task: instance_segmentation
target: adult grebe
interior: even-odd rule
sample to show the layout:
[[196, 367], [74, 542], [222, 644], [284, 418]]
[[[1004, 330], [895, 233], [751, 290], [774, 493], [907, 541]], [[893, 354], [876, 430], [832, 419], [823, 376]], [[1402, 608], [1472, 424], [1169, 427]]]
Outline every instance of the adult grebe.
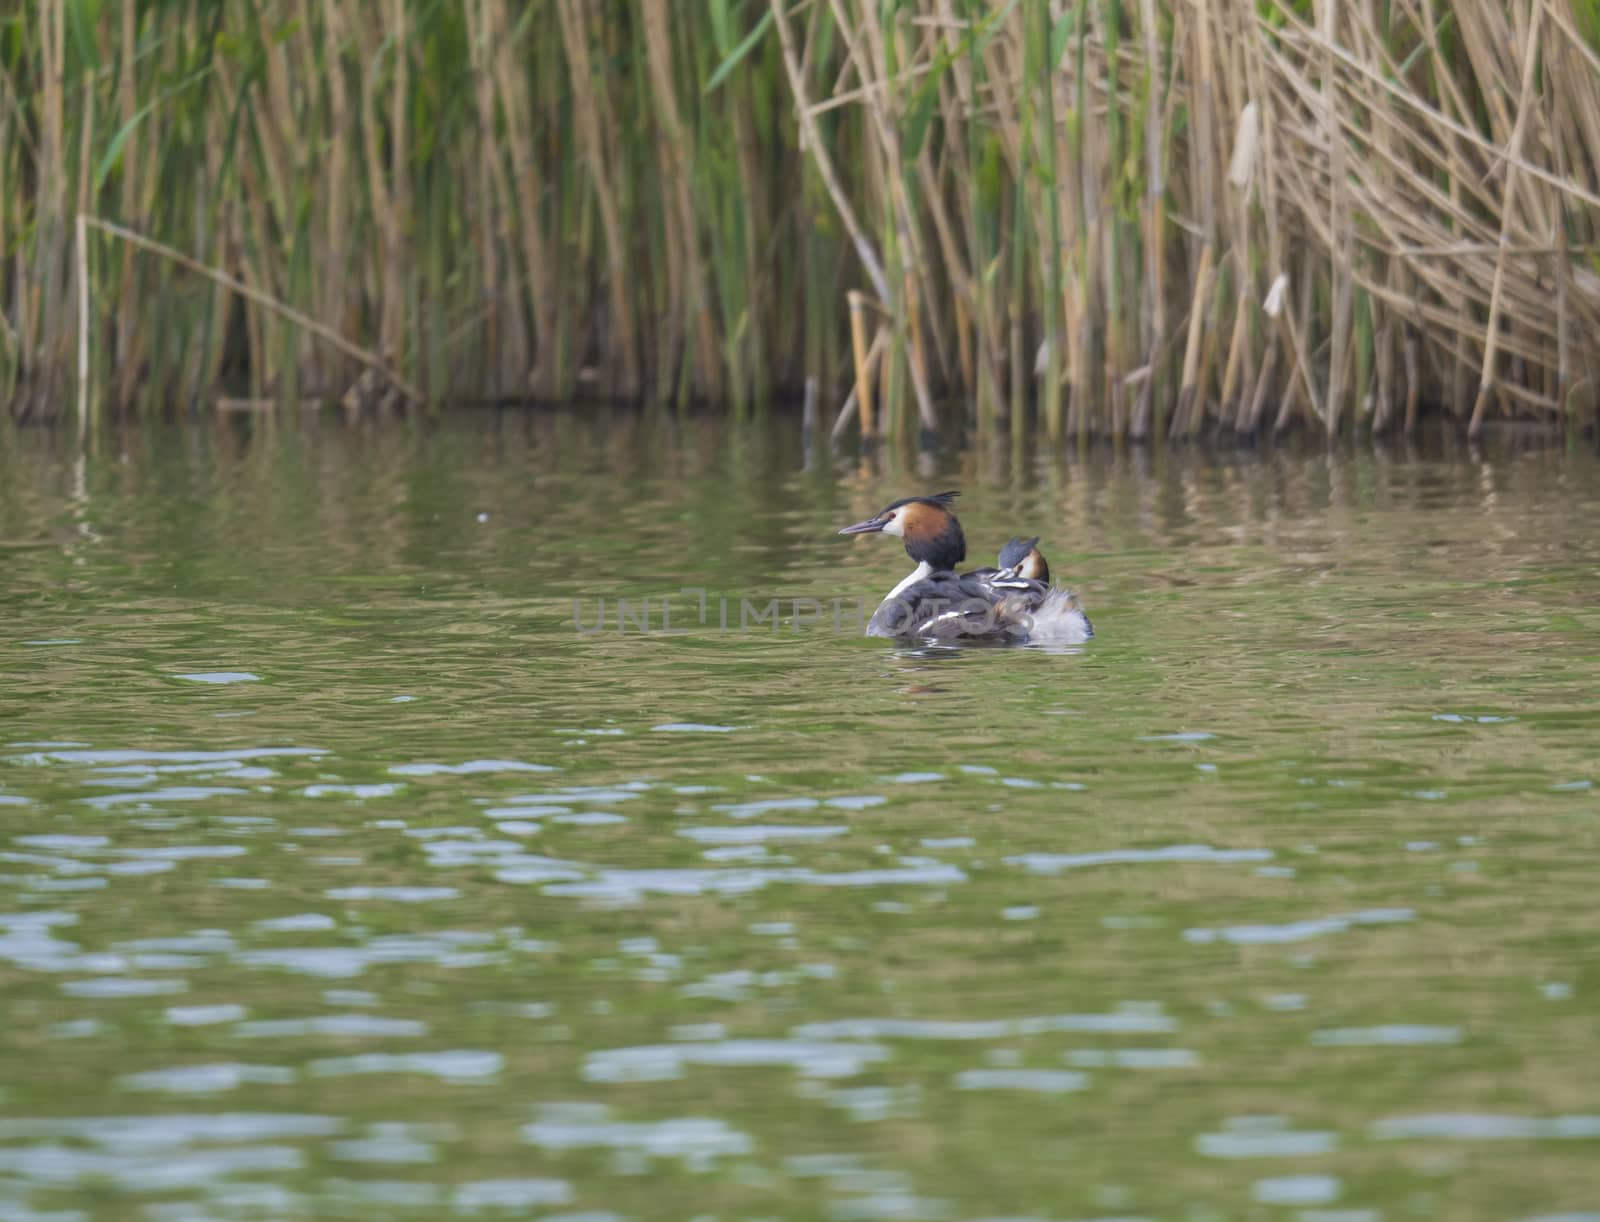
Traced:
[[839, 534], [886, 533], [900, 537], [917, 567], [885, 597], [866, 628], [869, 636], [953, 640], [1082, 642], [1093, 636], [1092, 626], [1071, 591], [1050, 584], [1048, 567], [1037, 547], [1038, 539], [1012, 539], [1002, 551], [999, 568], [956, 573], [966, 554], [965, 535], [949, 504], [960, 494], [951, 491], [895, 501], [867, 520], [843, 528]]

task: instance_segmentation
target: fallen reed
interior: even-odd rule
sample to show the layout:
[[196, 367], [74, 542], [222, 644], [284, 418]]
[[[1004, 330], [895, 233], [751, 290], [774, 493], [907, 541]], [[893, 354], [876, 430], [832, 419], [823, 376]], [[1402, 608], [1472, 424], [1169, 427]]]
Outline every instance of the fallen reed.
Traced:
[[825, 403], [847, 400], [863, 432], [902, 434], [938, 423], [938, 402], [957, 397], [980, 425], [1035, 411], [1048, 435], [1149, 437], [1306, 426], [1332, 434], [1413, 426], [1423, 409], [1447, 411], [1475, 431], [1495, 417], [1559, 422], [1593, 410], [1600, 384], [1600, 2], [1532, 0], [1460, 6], [1433, 0], [1062, 0], [552, 0], [170, 0], [116, 5], [28, 0], [0, 31], [0, 401], [24, 419], [64, 412], [81, 340], [76, 218], [85, 217], [92, 406], [138, 411], [245, 397], [614, 397], [723, 404], [731, 416], [816, 378]]

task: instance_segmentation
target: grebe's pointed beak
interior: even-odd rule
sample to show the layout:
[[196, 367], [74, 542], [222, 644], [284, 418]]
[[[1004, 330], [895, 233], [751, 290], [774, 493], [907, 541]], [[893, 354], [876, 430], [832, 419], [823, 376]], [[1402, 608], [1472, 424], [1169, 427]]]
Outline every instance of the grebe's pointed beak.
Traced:
[[843, 528], [838, 531], [839, 535], [852, 535], [866, 533], [881, 532], [887, 523], [883, 517], [876, 517]]
[[1020, 577], [1020, 564], [1000, 569], [990, 581], [991, 587], [1009, 589], [1027, 589], [1032, 584], [1027, 579]]

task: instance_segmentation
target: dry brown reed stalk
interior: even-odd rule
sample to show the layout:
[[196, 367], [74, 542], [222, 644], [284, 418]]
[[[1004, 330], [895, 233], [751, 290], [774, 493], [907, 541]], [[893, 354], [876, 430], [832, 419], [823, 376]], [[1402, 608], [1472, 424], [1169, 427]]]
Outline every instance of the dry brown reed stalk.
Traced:
[[65, 118], [65, 13], [63, 0], [43, 0], [39, 6], [42, 88], [39, 103], [39, 161], [40, 235], [35, 252], [33, 277], [27, 287], [21, 286], [25, 299], [19, 327], [26, 349], [38, 352], [45, 376], [35, 390], [40, 402], [49, 401], [58, 382], [66, 330], [61, 309], [61, 256], [63, 252], [67, 185]]
[[591, 178], [607, 250], [607, 277], [611, 302], [611, 322], [614, 328], [618, 375], [613, 390], [627, 397], [638, 393], [640, 379], [639, 355], [633, 313], [634, 293], [638, 287], [630, 272], [627, 243], [624, 237], [617, 188], [613, 178], [589, 48], [590, 40], [590, 7], [581, 0], [556, 0], [572, 91], [579, 146], [578, 154]]
[[[882, 295], [893, 319], [896, 356], [905, 358], [923, 427], [934, 428], [937, 422], [927, 378], [926, 356], [921, 340], [918, 277], [929, 278], [933, 270], [925, 255], [920, 230], [912, 218], [900, 130], [903, 109], [898, 96], [899, 83], [892, 65], [902, 50], [897, 39], [884, 31], [874, 4], [864, 3], [853, 13], [842, 0], [831, 0], [830, 6], [846, 46], [849, 64], [862, 89], [862, 98], [881, 157], [878, 178], [881, 185], [884, 244], [901, 275], [886, 271], [887, 288], [900, 290], [897, 296]], [[893, 431], [903, 431], [900, 388], [892, 366], [887, 391], [887, 406]]]
[[1161, 38], [1154, 0], [1139, 0], [1141, 32], [1143, 36], [1145, 180], [1141, 222], [1146, 252], [1158, 256], [1145, 258], [1144, 295], [1141, 302], [1141, 341], [1146, 367], [1150, 372], [1143, 383], [1131, 430], [1138, 436], [1149, 436], [1154, 410], [1154, 397], [1159, 389], [1159, 379], [1154, 375], [1159, 363], [1159, 348], [1165, 338], [1164, 281], [1164, 261], [1158, 254], [1165, 249], [1165, 197], [1164, 132], [1160, 88], [1163, 75]]
[[1335, 83], [1335, 70], [1332, 51], [1339, 6], [1337, 0], [1316, 0], [1318, 34], [1324, 44], [1321, 101], [1325, 138], [1330, 151], [1328, 217], [1331, 240], [1329, 276], [1331, 281], [1332, 313], [1327, 382], [1326, 429], [1330, 435], [1337, 434], [1346, 391], [1345, 382], [1353, 305], [1350, 268], [1353, 251], [1347, 198], [1346, 145], [1340, 137], [1338, 109], [1341, 101]]
[[874, 245], [863, 231], [840, 181], [810, 105], [801, 62], [781, 0], [769, 0], [770, 10], [780, 38], [784, 62], [802, 134], [802, 147], [812, 160], [825, 185], [877, 295], [882, 301], [889, 298], [888, 280]]
[[1469, 436], [1476, 438], [1481, 432], [1485, 409], [1495, 384], [1495, 360], [1498, 347], [1500, 317], [1511, 228], [1513, 221], [1518, 174], [1518, 166], [1525, 137], [1537, 62], [1538, 40], [1537, 34], [1545, 0], [1533, 0], [1529, 29], [1524, 36], [1521, 89], [1506, 158], [1499, 239], [1485, 332], [1484, 351], [1479, 389], [1469, 425]]
[[[674, 350], [691, 347], [695, 362], [693, 383], [699, 392], [715, 397], [721, 393], [720, 362], [710, 311], [708, 280], [700, 247], [700, 230], [692, 195], [692, 147], [677, 101], [667, 0], [643, 0], [643, 18], [651, 90], [663, 136], [661, 143], [663, 191], [671, 200], [668, 242], [669, 281], [678, 288], [668, 309], [669, 329], [666, 343]], [[687, 334], [692, 331], [693, 343], [687, 343]]]

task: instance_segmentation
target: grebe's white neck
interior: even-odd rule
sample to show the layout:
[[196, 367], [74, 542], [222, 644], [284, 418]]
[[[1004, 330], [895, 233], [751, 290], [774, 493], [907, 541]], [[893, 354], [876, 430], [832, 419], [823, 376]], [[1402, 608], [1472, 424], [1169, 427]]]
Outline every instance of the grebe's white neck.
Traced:
[[926, 561], [921, 561], [915, 569], [885, 596], [884, 602], [888, 603], [902, 595], [908, 588], [930, 576], [936, 570]]

